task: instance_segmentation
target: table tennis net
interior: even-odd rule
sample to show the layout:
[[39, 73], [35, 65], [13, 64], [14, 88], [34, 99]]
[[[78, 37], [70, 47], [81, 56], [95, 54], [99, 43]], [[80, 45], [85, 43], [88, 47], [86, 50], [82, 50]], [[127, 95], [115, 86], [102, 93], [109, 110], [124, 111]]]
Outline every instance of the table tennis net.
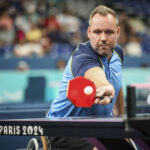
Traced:
[[135, 91], [136, 105], [136, 114], [150, 114], [150, 83], [134, 83], [129, 86], [134, 87]]
[[150, 95], [150, 83], [141, 83], [137, 84], [139, 83], [135, 83], [130, 85], [135, 87], [136, 101], [147, 101], [148, 102], [148, 100], [147, 100], [149, 95]]

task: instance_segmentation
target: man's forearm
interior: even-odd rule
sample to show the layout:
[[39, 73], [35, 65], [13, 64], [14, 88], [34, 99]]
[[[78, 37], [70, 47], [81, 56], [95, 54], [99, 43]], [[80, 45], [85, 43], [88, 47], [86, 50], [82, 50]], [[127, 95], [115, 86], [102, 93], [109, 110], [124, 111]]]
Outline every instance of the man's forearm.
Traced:
[[114, 113], [114, 115], [120, 115], [124, 114], [124, 99], [123, 90], [121, 89], [117, 97], [114, 107], [113, 111]]

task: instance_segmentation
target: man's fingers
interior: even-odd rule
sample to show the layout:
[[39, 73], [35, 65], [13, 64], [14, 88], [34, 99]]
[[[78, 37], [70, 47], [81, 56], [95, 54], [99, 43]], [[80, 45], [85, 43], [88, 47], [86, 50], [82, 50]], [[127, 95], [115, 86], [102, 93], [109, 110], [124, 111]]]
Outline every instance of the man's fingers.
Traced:
[[99, 88], [97, 89], [96, 90], [96, 97], [100, 97], [104, 95], [105, 91], [105, 89]]
[[104, 95], [108, 96], [111, 96], [113, 98], [115, 93], [114, 89], [112, 85], [108, 85], [110, 86], [104, 86], [96, 89], [96, 97], [106, 96]]
[[104, 99], [100, 100], [99, 99], [99, 104], [104, 105], [106, 105], [110, 103], [110, 98], [107, 96], [105, 96]]
[[95, 104], [106, 105], [112, 102], [112, 98], [108, 96], [104, 96], [103, 99], [97, 97], [95, 100], [94, 104], [95, 102]]
[[99, 104], [99, 98], [96, 98], [94, 102], [95, 104]]

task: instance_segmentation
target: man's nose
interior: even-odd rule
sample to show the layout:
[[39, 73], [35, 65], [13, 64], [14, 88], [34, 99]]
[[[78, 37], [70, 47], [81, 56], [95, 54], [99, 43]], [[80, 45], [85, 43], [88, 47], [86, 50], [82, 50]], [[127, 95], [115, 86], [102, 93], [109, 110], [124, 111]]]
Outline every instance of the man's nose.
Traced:
[[101, 39], [102, 41], [106, 41], [107, 37], [106, 39], [106, 35], [103, 31], [101, 34]]

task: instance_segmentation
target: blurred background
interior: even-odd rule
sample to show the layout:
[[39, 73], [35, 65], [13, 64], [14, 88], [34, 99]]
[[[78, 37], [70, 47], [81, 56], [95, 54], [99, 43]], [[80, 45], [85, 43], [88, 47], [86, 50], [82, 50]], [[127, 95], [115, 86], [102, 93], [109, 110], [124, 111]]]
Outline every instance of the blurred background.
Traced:
[[[120, 38], [118, 42], [123, 48], [125, 56], [123, 66], [123, 81], [124, 95], [126, 99], [126, 86], [132, 83], [150, 83], [150, 0], [109, 0], [105, 1], [95, 0], [21, 0], [0, 0], [0, 119], [15, 118], [26, 118], [45, 117], [45, 113], [49, 108], [51, 101], [53, 101], [57, 95], [64, 68], [71, 54], [76, 48], [79, 42], [85, 42], [88, 40], [86, 32], [88, 25], [88, 19], [91, 12], [97, 5], [104, 4], [116, 10], [119, 19], [121, 30]], [[3, 137], [0, 141], [0, 145], [5, 143], [10, 137], [7, 137], [7, 140]], [[9, 147], [6, 143], [5, 148]]]

